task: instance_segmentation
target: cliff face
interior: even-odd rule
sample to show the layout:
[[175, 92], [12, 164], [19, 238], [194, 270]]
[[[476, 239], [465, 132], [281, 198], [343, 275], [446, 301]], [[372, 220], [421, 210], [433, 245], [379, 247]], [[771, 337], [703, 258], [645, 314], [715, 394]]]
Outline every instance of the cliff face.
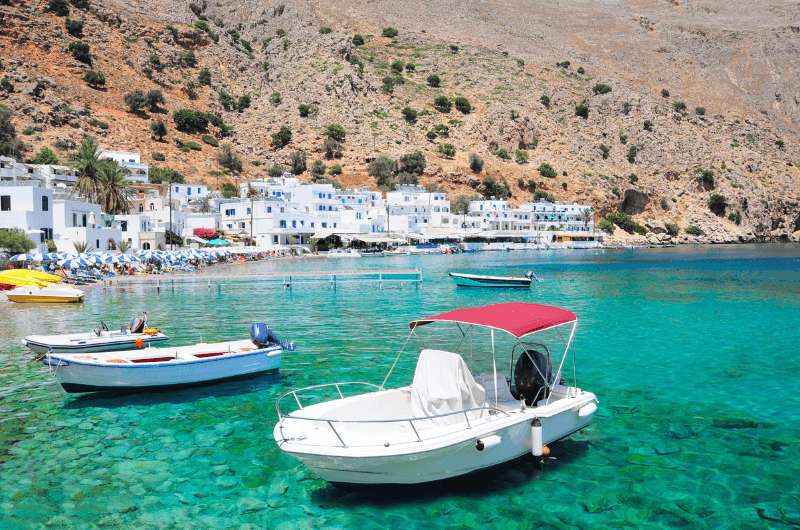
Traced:
[[[263, 176], [272, 163], [288, 164], [293, 150], [308, 152], [308, 165], [324, 156], [325, 126], [335, 122], [346, 129], [341, 158], [324, 162], [341, 165], [344, 173], [335, 177], [344, 185], [371, 184], [366, 162], [381, 153], [394, 157], [420, 149], [428, 162], [421, 183], [434, 183], [454, 196], [482, 193], [486, 175], [507, 183], [514, 203], [531, 199], [535, 191], [550, 193], [558, 200], [592, 202], [599, 216], [623, 210], [650, 231], [649, 240], [665, 239], [669, 222], [682, 228], [677, 240], [729, 241], [800, 238], [800, 151], [798, 147], [800, 100], [795, 80], [800, 79], [800, 7], [789, 3], [647, 1], [625, 2], [533, 2], [520, 0], [477, 2], [301, 1], [286, 3], [263, 1], [90, 0], [87, 8], [70, 7], [70, 18], [84, 21], [82, 41], [90, 45], [91, 67], [73, 58], [68, 46], [80, 39], [67, 34], [65, 18], [47, 10], [47, 2], [14, 1], [0, 7], [1, 77], [6, 77], [14, 92], [0, 88], [0, 103], [14, 110], [17, 129], [35, 153], [41, 146], [67, 146], [85, 134], [95, 135], [103, 146], [139, 151], [153, 165], [175, 168], [189, 180], [213, 184]], [[223, 174], [217, 158], [221, 148], [203, 143], [200, 135], [176, 131], [171, 112], [181, 107], [216, 112], [233, 130], [225, 139], [244, 162], [240, 175]], [[163, 91], [166, 101], [157, 112], [128, 113], [123, 96], [133, 89]], [[436, 110], [435, 97], [467, 97], [471, 112]], [[219, 93], [251, 97], [247, 109], [224, 110]], [[284, 124], [293, 131], [290, 144], [274, 148], [270, 137]], [[105, 73], [105, 88], [90, 88], [83, 79], [89, 68]], [[170, 129], [163, 142], [152, 139], [148, 125], [161, 118]], [[486, 161], [480, 175], [469, 169], [470, 152]], [[722, 196], [724, 207], [712, 213], [708, 202], [714, 194]], [[179, 149], [174, 140], [195, 141], [202, 150]], [[202, 68], [211, 71], [210, 87], [197, 82]], [[701, 237], [682, 233], [691, 224], [704, 231]], [[537, 168], [548, 162], [556, 175], [546, 177]], [[415, 121], [403, 118], [405, 106], [417, 110]], [[388, 25], [398, 29], [397, 37], [380, 36]], [[310, 116], [300, 117], [299, 104], [312, 105]], [[451, 158], [440, 153], [448, 143], [456, 150]], [[432, 88], [427, 80], [434, 73], [442, 82]], [[352, 44], [355, 33], [366, 37], [363, 45]], [[575, 115], [579, 104], [585, 103], [585, 117]], [[166, 161], [153, 161], [153, 153], [163, 153]], [[69, 151], [53, 149], [65, 159]]]

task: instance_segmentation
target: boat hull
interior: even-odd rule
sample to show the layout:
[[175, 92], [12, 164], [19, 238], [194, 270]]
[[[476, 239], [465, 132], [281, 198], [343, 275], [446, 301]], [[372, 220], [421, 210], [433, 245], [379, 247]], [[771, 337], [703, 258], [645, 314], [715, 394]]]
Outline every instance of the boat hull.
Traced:
[[[132, 391], [193, 385], [217, 382], [222, 380], [278, 370], [280, 366], [282, 348], [271, 347], [233, 356], [174, 362], [160, 362], [140, 364], [116, 364], [85, 362], [72, 356], [48, 355], [42, 360], [50, 369], [66, 392]], [[152, 349], [153, 356], [163, 356], [168, 349]]]
[[[418, 484], [448, 479], [487, 469], [530, 454], [533, 446], [531, 423], [536, 414], [532, 408], [527, 413], [519, 415], [511, 424], [506, 423], [500, 427], [490, 424], [475, 426], [469, 430], [469, 436], [464, 436], [457, 441], [432, 445], [428, 442], [402, 444], [408, 451], [400, 452], [387, 445], [383, 451], [377, 450], [368, 454], [358, 448], [341, 448], [337, 451], [298, 451], [300, 444], [284, 441], [279, 422], [275, 427], [274, 435], [281, 449], [298, 459], [317, 475], [329, 482], [349, 484]], [[556, 442], [588, 426], [592, 419], [593, 413], [581, 416], [579, 409], [595, 401], [594, 394], [584, 393], [581, 399], [576, 400], [561, 410], [547, 417], [539, 417], [542, 425], [542, 440], [545, 445]], [[477, 442], [491, 436], [499, 437], [499, 443], [479, 451]]]
[[449, 273], [454, 280], [457, 286], [468, 287], [483, 287], [506, 288], [529, 288], [531, 284], [531, 279], [527, 278], [523, 278], [481, 277], [469, 275], [464, 275]]
[[59, 343], [55, 341], [49, 341], [44, 337], [30, 337], [23, 340], [23, 344], [36, 353], [52, 353], [71, 354], [101, 352], [120, 351], [136, 349], [136, 340], [142, 339], [144, 347], [155, 345], [167, 341], [167, 336], [160, 333], [156, 335], [138, 334], [131, 335], [112, 341], [92, 341], [92, 336], [83, 341], [74, 341], [70, 343]]
[[19, 303], [78, 303], [83, 301], [84, 293], [77, 289], [67, 287], [55, 286], [50, 286], [46, 287], [18, 287], [5, 293], [9, 301]]

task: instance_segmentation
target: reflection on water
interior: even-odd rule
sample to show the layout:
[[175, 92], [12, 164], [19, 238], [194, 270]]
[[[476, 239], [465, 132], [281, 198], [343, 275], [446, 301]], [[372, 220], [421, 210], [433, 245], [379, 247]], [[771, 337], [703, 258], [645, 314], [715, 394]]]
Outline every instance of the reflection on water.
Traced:
[[[164, 288], [157, 294], [153, 285], [89, 290], [84, 305], [66, 306], [0, 305], [0, 526], [227, 527], [248, 524], [274, 528], [323, 527], [404, 528], [436, 525], [465, 528], [537, 526], [621, 527], [625, 526], [774, 527], [800, 524], [800, 395], [790, 390], [800, 386], [800, 247], [794, 244], [577, 252], [503, 252], [448, 256], [415, 256], [374, 259], [288, 261], [229, 266], [229, 270], [343, 270], [357, 268], [420, 267], [423, 286], [299, 285], [288, 290], [258, 282], [237, 282], [210, 289], [203, 283]], [[276, 448], [271, 433], [277, 418], [273, 401], [289, 388], [339, 380], [380, 382], [406, 338], [409, 320], [449, 309], [506, 301], [542, 302], [567, 307], [580, 316], [576, 344], [579, 385], [596, 393], [601, 403], [593, 425], [552, 448], [554, 459], [543, 466], [528, 456], [489, 471], [435, 485], [385, 488], [342, 488], [322, 482]], [[252, 320], [266, 320], [282, 337], [297, 341], [298, 351], [284, 355], [280, 376], [265, 376], [208, 386], [124, 396], [66, 396], [18, 341], [26, 334], [90, 330], [102, 319], [112, 327], [121, 326], [142, 309], [177, 344], [242, 338]], [[533, 269], [544, 281], [528, 291], [456, 288], [445, 275], [450, 271], [518, 274]], [[407, 384], [413, 376], [415, 341], [393, 375], [394, 384]]]

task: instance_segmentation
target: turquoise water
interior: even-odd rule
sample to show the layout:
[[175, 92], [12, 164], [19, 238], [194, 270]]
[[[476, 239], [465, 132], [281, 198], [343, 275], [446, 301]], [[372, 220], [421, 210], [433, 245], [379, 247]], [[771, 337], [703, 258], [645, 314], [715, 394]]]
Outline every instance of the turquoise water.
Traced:
[[[432, 527], [497, 528], [664, 526], [739, 527], [800, 526], [800, 245], [650, 249], [646, 250], [506, 253], [255, 264], [266, 270], [372, 267], [422, 267], [423, 286], [346, 286], [333, 291], [326, 286], [299, 286], [290, 290], [255, 284], [226, 285], [219, 292], [202, 284], [165, 289], [158, 296], [150, 286], [89, 293], [83, 306], [55, 307], [0, 304], [0, 527], [227, 527], [322, 528]], [[573, 310], [580, 318], [576, 343], [579, 385], [598, 394], [601, 406], [591, 427], [552, 447], [555, 459], [543, 467], [526, 457], [494, 470], [432, 486], [351, 490], [330, 486], [278, 450], [272, 438], [276, 397], [288, 388], [338, 380], [365, 380], [379, 383], [406, 336], [408, 320], [450, 308], [513, 300], [550, 303]], [[178, 344], [240, 338], [253, 318], [267, 320], [279, 333], [298, 342], [298, 351], [285, 355], [280, 375], [170, 392], [114, 398], [67, 396], [17, 340], [28, 333], [83, 331], [101, 319], [119, 326], [141, 309]], [[455, 288], [445, 275], [447, 271], [537, 272], [545, 281], [529, 291]], [[414, 358], [399, 365], [396, 382], [410, 382]]]

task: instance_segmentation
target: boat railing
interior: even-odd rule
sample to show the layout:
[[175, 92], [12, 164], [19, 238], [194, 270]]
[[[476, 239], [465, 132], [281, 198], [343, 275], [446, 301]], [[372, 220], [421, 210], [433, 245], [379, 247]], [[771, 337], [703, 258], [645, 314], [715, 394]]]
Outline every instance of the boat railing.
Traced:
[[[327, 424], [336, 437], [342, 449], [348, 447], [340, 431], [336, 429], [336, 424], [342, 425], [355, 424], [408, 424], [413, 432], [417, 443], [425, 442], [414, 422], [429, 421], [449, 417], [463, 415], [467, 429], [472, 429], [472, 424], [469, 418], [469, 413], [486, 412], [490, 415], [501, 414], [505, 417], [511, 417], [507, 411], [492, 406], [482, 406], [429, 416], [414, 417], [393, 419], [369, 419], [365, 420], [359, 419], [343, 420], [324, 418], [314, 418], [290, 415], [280, 418], [281, 429], [285, 420], [294, 420], [309, 421]], [[453, 430], [447, 430], [443, 432], [439, 431], [435, 436], [425, 437], [429, 440], [438, 436], [452, 434]], [[382, 440], [380, 444], [359, 444], [360, 447], [373, 445], [388, 446], [388, 442]]]
[[344, 399], [344, 395], [341, 388], [345, 386], [354, 386], [358, 385], [365, 386], [376, 391], [383, 390], [380, 386], [372, 383], [356, 381], [350, 381], [346, 382], [339, 382], [314, 385], [288, 391], [281, 395], [276, 400], [275, 405], [279, 420], [283, 420], [284, 414], [281, 408], [281, 403], [283, 399], [292, 396], [299, 409], [303, 409], [304, 407], [298, 394], [302, 392], [313, 390], [317, 390], [322, 388], [335, 387], [340, 399]]

